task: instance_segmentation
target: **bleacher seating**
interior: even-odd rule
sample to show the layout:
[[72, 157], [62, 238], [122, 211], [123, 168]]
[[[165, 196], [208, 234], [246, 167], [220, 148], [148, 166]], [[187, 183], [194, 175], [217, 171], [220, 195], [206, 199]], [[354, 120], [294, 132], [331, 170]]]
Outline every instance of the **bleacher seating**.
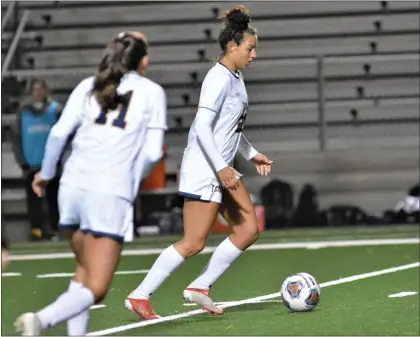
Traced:
[[[408, 158], [418, 158], [419, 124], [419, 3], [410, 1], [300, 2], [287, 1], [283, 2], [246, 2], [253, 16], [252, 23], [259, 32], [258, 60], [244, 73], [249, 97], [250, 107], [245, 132], [257, 147], [276, 159], [274, 174], [289, 180], [297, 186], [306, 181], [322, 186], [324, 200], [359, 200], [364, 187], [370, 189], [368, 195], [372, 196], [377, 185], [377, 199], [391, 203], [399, 198], [391, 193], [405, 190], [418, 169], [414, 160], [408, 160], [410, 167], [404, 166]], [[195, 115], [201, 81], [219, 52], [216, 40], [220, 25], [215, 16], [236, 3], [224, 2], [101, 2], [47, 1], [37, 2], [21, 1], [18, 8], [31, 10], [30, 23], [20, 44], [21, 66], [8, 73], [23, 80], [36, 76], [45, 77], [55, 96], [64, 103], [75, 84], [82, 78], [92, 74], [106, 44], [116, 33], [126, 30], [139, 30], [146, 34], [150, 42], [151, 65], [149, 76], [164, 86], [168, 96], [169, 112], [168, 121], [170, 128], [167, 136], [170, 171], [177, 168], [186, 139], [186, 132]], [[317, 55], [324, 55], [325, 99], [328, 145], [333, 154], [318, 153], [318, 86]], [[361, 166], [336, 167], [338, 157], [354, 156], [354, 151], [369, 154], [360, 159]], [[10, 168], [2, 171], [2, 180], [18, 169], [11, 156], [10, 146], [4, 144], [2, 158]], [[310, 170], [296, 174], [303, 166], [294, 159], [294, 151], [298, 151], [300, 160], [309, 166], [313, 159], [325, 164], [317, 174]], [[406, 153], [400, 167], [406, 177], [389, 182], [387, 174], [400, 169], [392, 153]], [[383, 168], [370, 164], [377, 148], [387, 149], [389, 156], [383, 155]], [[9, 26], [2, 36], [2, 56], [6, 53], [13, 31]], [[6, 132], [15, 117], [2, 114], [2, 128]], [[257, 190], [265, 181], [250, 175], [251, 189]], [[356, 184], [380, 169], [379, 179], [369, 179], [369, 184]], [[340, 176], [348, 174], [342, 181], [346, 187], [334, 189], [338, 172]], [[364, 207], [378, 212], [378, 205], [373, 203]], [[285, 170], [283, 165], [288, 159], [293, 163]], [[383, 197], [385, 190], [391, 196]]]

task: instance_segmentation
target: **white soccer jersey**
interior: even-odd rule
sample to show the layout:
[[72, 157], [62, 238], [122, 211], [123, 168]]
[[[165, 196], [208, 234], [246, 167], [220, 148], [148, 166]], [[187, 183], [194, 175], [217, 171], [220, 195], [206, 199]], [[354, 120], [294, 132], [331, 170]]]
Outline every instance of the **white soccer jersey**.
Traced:
[[232, 165], [235, 156], [242, 136], [242, 131], [246, 117], [248, 105], [248, 98], [242, 75], [240, 72], [234, 73], [220, 63], [216, 63], [208, 72], [203, 82], [200, 95], [199, 106], [199, 110], [195, 119], [191, 126], [188, 137], [188, 143], [184, 153], [181, 168], [181, 173], [193, 174], [207, 177], [216, 178], [217, 171], [224, 167], [215, 167], [212, 162], [212, 159], [207, 158], [202, 148], [202, 144], [198, 138], [197, 120], [205, 116], [199, 114], [216, 113], [216, 117], [212, 122], [212, 132], [217, 149], [223, 157], [224, 162], [228, 165]]
[[[141, 174], [134, 169], [137, 158], [143, 147], [148, 128], [155, 128], [166, 129], [166, 103], [165, 92], [159, 85], [148, 79], [141, 76], [134, 72], [130, 72], [123, 77], [117, 91], [126, 97], [128, 104], [122, 104], [116, 111], [110, 111], [106, 114], [102, 111], [95, 97], [90, 94], [93, 84], [94, 78], [90, 77], [82, 81], [72, 93], [66, 105], [61, 118], [55, 127], [54, 132], [60, 134], [60, 129], [64, 133], [69, 133], [69, 128], [78, 128], [72, 143], [72, 152], [65, 165], [61, 180], [62, 184], [99, 193], [114, 195], [131, 201], [136, 194], [135, 183]], [[48, 176], [51, 168], [45, 167], [44, 163], [48, 166], [48, 160], [44, 160], [41, 176]]]

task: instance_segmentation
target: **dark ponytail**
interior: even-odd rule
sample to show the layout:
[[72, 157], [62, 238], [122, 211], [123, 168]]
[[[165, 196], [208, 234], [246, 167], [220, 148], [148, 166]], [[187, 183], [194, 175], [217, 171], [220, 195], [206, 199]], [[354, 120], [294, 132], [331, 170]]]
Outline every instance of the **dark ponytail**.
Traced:
[[121, 33], [110, 42], [105, 51], [104, 55], [99, 64], [95, 75], [94, 84], [92, 91], [104, 112], [105, 111], [116, 109], [121, 100], [117, 92], [117, 89], [123, 76], [128, 72], [133, 70], [136, 71], [142, 58], [147, 54], [147, 46], [145, 41], [136, 37], [129, 33]]
[[222, 50], [222, 53], [225, 54], [227, 50], [227, 46], [230, 41], [234, 41], [238, 45], [240, 45], [244, 37], [245, 33], [252, 35], [256, 35], [257, 33], [256, 29], [248, 24], [251, 20], [250, 12], [247, 8], [242, 5], [239, 5], [228, 10], [222, 13], [220, 18], [224, 24], [224, 26], [220, 32], [218, 38], [218, 42]]

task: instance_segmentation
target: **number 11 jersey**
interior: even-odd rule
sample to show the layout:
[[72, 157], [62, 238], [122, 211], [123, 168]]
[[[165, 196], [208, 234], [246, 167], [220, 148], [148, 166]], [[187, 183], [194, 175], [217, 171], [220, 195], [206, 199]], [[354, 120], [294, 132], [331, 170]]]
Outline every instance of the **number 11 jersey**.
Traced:
[[94, 95], [91, 94], [94, 78], [90, 77], [82, 81], [74, 90], [70, 96], [60, 119], [66, 119], [58, 122], [65, 128], [76, 127], [77, 131], [72, 142], [72, 152], [65, 164], [64, 171], [60, 182], [62, 184], [99, 193], [115, 195], [130, 201], [135, 195], [137, 176], [142, 173], [135, 169], [136, 162], [145, 143], [147, 129], [154, 128], [166, 129], [166, 99], [164, 90], [156, 83], [131, 71], [123, 77], [117, 89], [123, 100], [116, 110], [106, 112], [102, 111]]

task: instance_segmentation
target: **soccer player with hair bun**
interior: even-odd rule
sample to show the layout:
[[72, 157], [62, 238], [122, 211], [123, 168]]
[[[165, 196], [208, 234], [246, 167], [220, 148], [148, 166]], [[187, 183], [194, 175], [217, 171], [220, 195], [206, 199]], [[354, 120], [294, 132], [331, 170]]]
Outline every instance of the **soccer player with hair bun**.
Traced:
[[223, 310], [215, 305], [209, 294], [209, 289], [247, 248], [257, 240], [259, 234], [254, 208], [240, 174], [231, 166], [237, 152], [256, 166], [257, 171], [260, 175], [269, 176], [272, 162], [265, 156], [254, 149], [242, 133], [248, 109], [248, 98], [241, 70], [249, 66], [256, 58], [256, 49], [258, 41], [256, 29], [249, 24], [251, 19], [249, 11], [243, 6], [237, 6], [223, 13], [221, 17], [224, 25], [218, 37], [221, 53], [220, 59], [208, 72], [202, 84], [197, 114], [190, 128], [187, 145], [184, 152], [180, 173], [179, 194], [185, 197], [184, 208], [184, 235], [182, 239], [164, 250], [157, 259], [142, 282], [127, 298], [125, 302], [126, 308], [137, 313], [142, 319], [154, 319], [159, 317], [153, 310], [149, 302], [149, 298], [171, 273], [186, 260], [203, 250], [218, 212], [222, 214], [234, 232], [218, 246], [201, 274], [186, 287], [183, 294], [187, 300], [197, 304], [210, 313], [215, 314], [222, 314]]

